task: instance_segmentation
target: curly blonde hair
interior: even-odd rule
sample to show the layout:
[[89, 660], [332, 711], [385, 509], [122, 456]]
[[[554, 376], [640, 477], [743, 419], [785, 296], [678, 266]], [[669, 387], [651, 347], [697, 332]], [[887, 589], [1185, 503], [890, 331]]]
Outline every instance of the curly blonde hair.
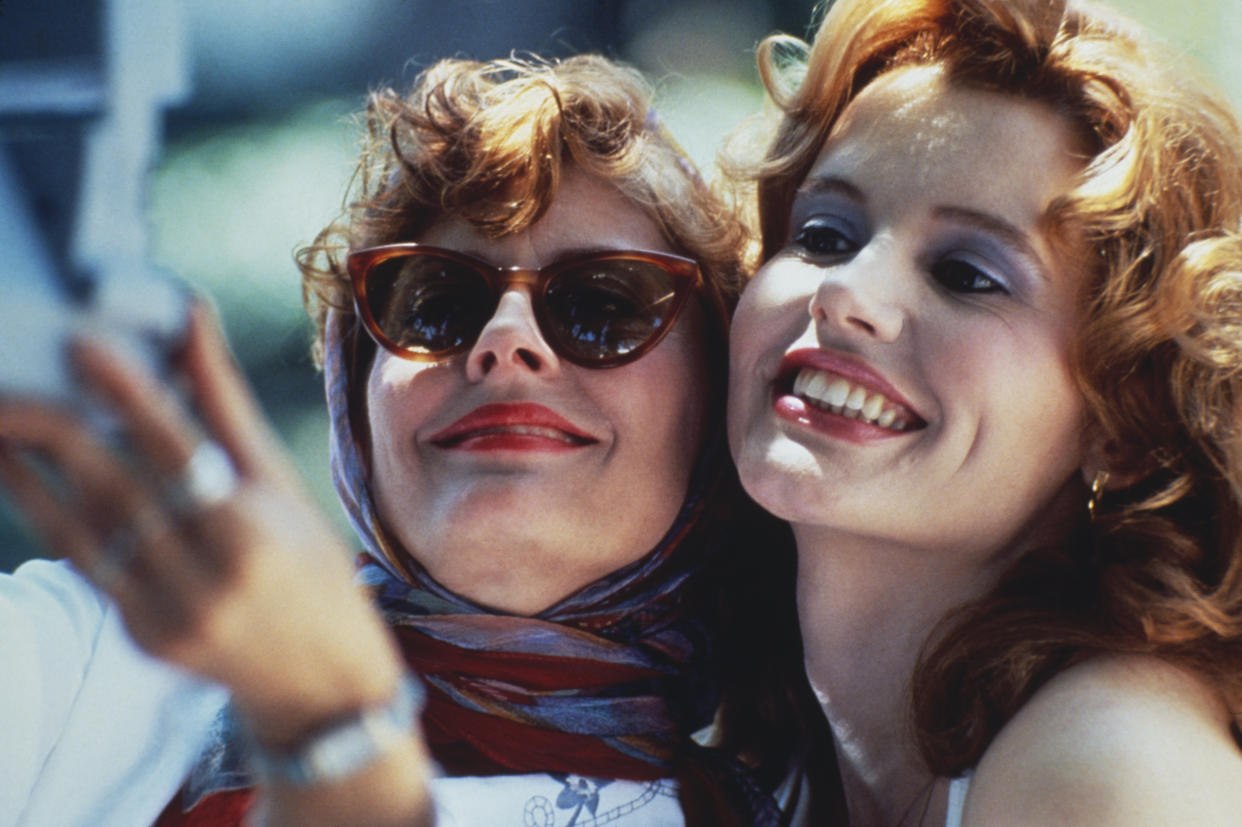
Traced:
[[[611, 183], [652, 218], [675, 248], [698, 261], [707, 283], [731, 309], [741, 286], [747, 231], [735, 213], [709, 189], [654, 113], [651, 88], [636, 71], [593, 54], [553, 62], [515, 58], [485, 62], [453, 59], [440, 61], [419, 75], [407, 96], [388, 88], [372, 93], [364, 113], [364, 144], [344, 214], [295, 255], [302, 273], [304, 301], [317, 328], [316, 353], [320, 358], [328, 309], [354, 312], [343, 256], [350, 250], [399, 241], [413, 241], [434, 220], [451, 216], [466, 220], [493, 238], [522, 231], [546, 214], [567, 166], [572, 164]], [[723, 341], [712, 355], [723, 361]]]
[[987, 598], [952, 615], [928, 644], [913, 682], [914, 717], [922, 751], [933, 772], [952, 778], [975, 764], [1002, 725], [1051, 675], [1097, 652], [1142, 652], [1198, 670], [1220, 688], [1238, 722], [1242, 717], [1242, 234], [1242, 134], [1222, 98], [1132, 24], [1102, 9], [1066, 0], [842, 0], [830, 7], [811, 46], [787, 37], [769, 38], [760, 48], [761, 73], [783, 116], [756, 179], [764, 259], [785, 244], [792, 197], [846, 106], [875, 78], [900, 66], [939, 66], [955, 83], [1019, 96], [1049, 105], [1073, 126], [1088, 152], [1076, 185], [1051, 206], [1052, 225], [1084, 239], [1089, 257], [1073, 363], [1092, 427], [1100, 428], [1118, 469], [1140, 481], [1104, 498], [1093, 523], [1086, 516], [1068, 545], [1027, 554]]

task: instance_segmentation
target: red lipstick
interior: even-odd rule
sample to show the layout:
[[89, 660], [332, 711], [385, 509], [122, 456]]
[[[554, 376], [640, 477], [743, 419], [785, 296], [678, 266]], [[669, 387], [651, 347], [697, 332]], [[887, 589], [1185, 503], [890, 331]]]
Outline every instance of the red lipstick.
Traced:
[[477, 408], [430, 437], [431, 443], [445, 449], [479, 451], [536, 451], [551, 452], [568, 451], [598, 442], [595, 438], [545, 406], [533, 403], [490, 403]]

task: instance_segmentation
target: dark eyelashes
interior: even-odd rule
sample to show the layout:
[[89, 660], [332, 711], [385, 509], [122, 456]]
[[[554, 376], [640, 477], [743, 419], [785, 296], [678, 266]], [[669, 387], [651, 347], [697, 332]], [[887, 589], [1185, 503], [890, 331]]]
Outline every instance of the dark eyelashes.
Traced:
[[859, 245], [846, 233], [832, 223], [824, 222], [807, 222], [792, 237], [793, 242], [808, 252], [817, 255], [841, 255], [855, 252]]
[[[951, 250], [938, 255], [925, 265], [929, 277], [942, 289], [953, 294], [1006, 294], [1010, 292], [1005, 280], [992, 275], [991, 268], [970, 261], [974, 256], [968, 252]], [[828, 217], [813, 217], [804, 221], [791, 236], [791, 244], [809, 256], [835, 259], [854, 255], [865, 245], [843, 226], [845, 222]]]
[[981, 268], [961, 259], [953, 258], [944, 258], [934, 263], [930, 269], [931, 277], [945, 289], [954, 293], [981, 293], [1008, 292], [1004, 285]]

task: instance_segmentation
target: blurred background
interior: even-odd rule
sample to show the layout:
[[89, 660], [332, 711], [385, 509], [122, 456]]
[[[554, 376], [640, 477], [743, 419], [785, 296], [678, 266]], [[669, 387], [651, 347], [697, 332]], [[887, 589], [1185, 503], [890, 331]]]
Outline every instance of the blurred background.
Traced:
[[[327, 433], [319, 378], [308, 357], [309, 325], [301, 310], [298, 275], [290, 255], [337, 215], [352, 168], [357, 130], [351, 119], [368, 90], [385, 83], [407, 87], [419, 70], [445, 55], [488, 59], [526, 51], [552, 57], [592, 50], [630, 62], [645, 71], [658, 89], [662, 113], [674, 135], [700, 164], [708, 168], [724, 134], [761, 105], [753, 64], [755, 43], [777, 30], [805, 36], [813, 11], [809, 0], [453, 0], [147, 0], [146, 6], [173, 9], [159, 18], [158, 35], [181, 65], [148, 70], [184, 72], [181, 91], [167, 96], [153, 126], [157, 153], [143, 196], [149, 258], [213, 298], [231, 341], [263, 404], [297, 459], [312, 490], [339, 519], [327, 472]], [[106, 51], [104, 3], [97, 0], [0, 0], [0, 135], [34, 196], [33, 213], [53, 244], [64, 244], [69, 232], [63, 201], [77, 187], [82, 151], [63, 129], [46, 128], [46, 122], [14, 117], [13, 67], [37, 75], [51, 58], [90, 64]], [[1242, 106], [1242, 0], [1113, 0], [1113, 4], [1163, 35]], [[7, 570], [39, 551], [0, 497], [0, 569]]]

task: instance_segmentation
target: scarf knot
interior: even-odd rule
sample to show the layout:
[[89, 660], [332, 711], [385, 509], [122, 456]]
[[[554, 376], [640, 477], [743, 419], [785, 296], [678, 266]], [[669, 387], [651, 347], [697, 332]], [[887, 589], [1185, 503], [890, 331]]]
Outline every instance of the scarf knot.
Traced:
[[450, 776], [560, 771], [639, 780], [669, 777], [694, 731], [708, 724], [719, 700], [709, 603], [698, 584], [715, 551], [703, 518], [719, 472], [718, 450], [711, 450], [696, 470], [688, 498], [662, 542], [643, 558], [595, 582], [531, 618], [494, 613], [444, 588], [416, 564], [407, 561], [401, 576], [379, 556], [365, 552], [359, 556], [358, 581], [367, 588], [397, 638], [409, 666], [426, 682], [429, 698], [422, 723], [434, 756]]

